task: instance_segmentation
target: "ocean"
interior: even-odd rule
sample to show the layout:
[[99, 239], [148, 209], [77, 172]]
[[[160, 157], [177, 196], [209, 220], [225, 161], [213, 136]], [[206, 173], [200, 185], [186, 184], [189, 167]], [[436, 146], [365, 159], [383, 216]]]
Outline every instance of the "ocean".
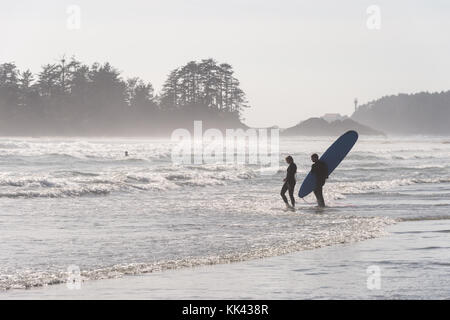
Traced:
[[[272, 174], [263, 174], [257, 165], [211, 164], [188, 165], [174, 164], [171, 160], [171, 151], [174, 145], [170, 140], [149, 138], [0, 138], [0, 289], [6, 292], [67, 282], [69, 269], [79, 268], [83, 281], [122, 278], [128, 275], [136, 275], [220, 264], [226, 268], [229, 262], [252, 261], [345, 244], [355, 248], [363, 241], [387, 236], [392, 225], [450, 220], [450, 137], [366, 137], [362, 136], [348, 156], [330, 177], [323, 190], [327, 207], [323, 210], [315, 207], [313, 195], [297, 200], [297, 212], [286, 211], [279, 194], [286, 169], [285, 155], [292, 155], [298, 167], [296, 192], [310, 168], [310, 153], [322, 153], [335, 139], [331, 137], [280, 137], [280, 169]], [[447, 249], [448, 243], [443, 240], [432, 248]], [[414, 233], [404, 241], [415, 242]], [[423, 253], [431, 249], [424, 246]], [[450, 231], [441, 228], [442, 234]]]

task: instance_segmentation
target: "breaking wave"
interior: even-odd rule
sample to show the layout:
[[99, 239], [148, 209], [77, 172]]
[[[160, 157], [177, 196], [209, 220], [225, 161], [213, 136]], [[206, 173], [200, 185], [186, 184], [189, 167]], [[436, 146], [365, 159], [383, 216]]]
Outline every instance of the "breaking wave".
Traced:
[[[386, 235], [385, 227], [394, 224], [395, 220], [389, 218], [375, 217], [365, 218], [350, 216], [335, 216], [315, 222], [322, 224], [315, 232], [290, 234], [284, 239], [265, 246], [252, 245], [245, 250], [226, 252], [205, 256], [189, 256], [176, 259], [163, 260], [150, 262], [119, 264], [106, 267], [81, 269], [81, 276], [84, 281], [117, 278], [127, 275], [136, 275], [161, 271], [210, 265], [231, 263], [282, 255], [298, 251], [315, 249], [332, 245], [352, 243]], [[63, 269], [51, 271], [35, 272], [29, 270], [6, 275], [5, 270], [0, 278], [0, 289], [6, 290], [11, 289], [20, 289], [65, 283], [68, 278], [68, 273]]]
[[[279, 191], [286, 172], [285, 154], [293, 154], [298, 166], [298, 188], [302, 178], [310, 169], [309, 152], [329, 145], [322, 137], [311, 141], [291, 139], [281, 149], [279, 169], [221, 164], [173, 165], [170, 159], [171, 143], [166, 141], [105, 139], [91, 140], [48, 139], [0, 139], [0, 200], [8, 204], [4, 208], [8, 218], [0, 236], [0, 289], [23, 288], [66, 282], [66, 268], [78, 260], [85, 280], [103, 279], [157, 271], [256, 259], [338, 244], [365, 240], [385, 234], [385, 227], [399, 220], [400, 214], [393, 212], [392, 218], [385, 218], [387, 210], [379, 210], [373, 199], [382, 199], [385, 207], [396, 209], [398, 199], [404, 200], [404, 193], [416, 195], [414, 199], [428, 209], [420, 212], [427, 219], [445, 216], [450, 178], [448, 164], [450, 160], [448, 145], [424, 140], [417, 143], [361, 142], [327, 182], [324, 193], [331, 208], [323, 214], [306, 204], [295, 213], [283, 211]], [[41, 198], [75, 198], [84, 197], [82, 201], [72, 200], [33, 200]], [[352, 197], [353, 204], [335, 200], [344, 199], [352, 194], [371, 194]], [[434, 197], [440, 193], [443, 197], [437, 202]], [[124, 151], [129, 151], [129, 157], [124, 157]], [[419, 187], [398, 188], [411, 185]]]
[[156, 171], [149, 170], [132, 173], [122, 172], [104, 172], [58, 171], [44, 177], [39, 175], [33, 176], [14, 176], [0, 175], [0, 197], [17, 198], [39, 198], [78, 197], [90, 195], [104, 196], [114, 192], [132, 192], [137, 190], [146, 191], [171, 190], [183, 187], [196, 187], [219, 186], [234, 182], [252, 179], [258, 176], [257, 171], [247, 168], [232, 168], [224, 169], [219, 167], [215, 168], [195, 168], [188, 170], [182, 167], [175, 169], [171, 168], [167, 170], [163, 169]]

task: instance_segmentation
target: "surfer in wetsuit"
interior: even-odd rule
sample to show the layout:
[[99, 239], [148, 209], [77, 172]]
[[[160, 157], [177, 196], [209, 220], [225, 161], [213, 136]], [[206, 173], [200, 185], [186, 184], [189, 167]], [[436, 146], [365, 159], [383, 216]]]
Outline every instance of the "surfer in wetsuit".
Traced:
[[[295, 208], [295, 201], [293, 193], [294, 193], [294, 189], [296, 182], [296, 178], [295, 176], [297, 171], [297, 167], [293, 160], [292, 156], [288, 156], [285, 160], [289, 165], [287, 169], [287, 173], [286, 178], [282, 181], [284, 181], [284, 183], [281, 190], [281, 196], [285, 203], [287, 208], [291, 209]], [[292, 206], [289, 205], [288, 200], [285, 194], [286, 192], [287, 191], [289, 192], [289, 196], [291, 200]]]
[[323, 186], [325, 183], [325, 181], [328, 177], [328, 168], [325, 162], [319, 160], [319, 156], [316, 154], [311, 155], [311, 159], [313, 163], [311, 170], [311, 172], [315, 175], [317, 184], [315, 190], [314, 188], [314, 193], [316, 197], [317, 201], [319, 207], [325, 207], [325, 204], [322, 191]]

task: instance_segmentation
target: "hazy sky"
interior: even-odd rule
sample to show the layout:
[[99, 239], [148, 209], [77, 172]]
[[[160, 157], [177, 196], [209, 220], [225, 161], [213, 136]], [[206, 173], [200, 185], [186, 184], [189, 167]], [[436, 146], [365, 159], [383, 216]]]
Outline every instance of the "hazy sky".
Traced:
[[[22, 69], [29, 68], [36, 73], [42, 64], [55, 61], [64, 54], [73, 55], [87, 63], [108, 61], [121, 70], [125, 76], [138, 76], [152, 83], [158, 92], [169, 71], [189, 61], [212, 57], [218, 61], [232, 64], [252, 107], [245, 114], [247, 124], [257, 126], [278, 124], [283, 127], [293, 125], [306, 118], [330, 112], [351, 113], [355, 96], [363, 103], [388, 94], [450, 90], [450, 1], [444, 0], [373, 1], [355, 0], [304, 1], [284, 0], [129, 0], [125, 1], [49, 0], [31, 1], [13, 0], [1, 0], [0, 23], [1, 36], [0, 63], [14, 61]], [[71, 30], [66, 26], [69, 15], [66, 11], [69, 5], [78, 5], [81, 10], [81, 29]], [[378, 5], [381, 14], [380, 29], [368, 29], [367, 19], [377, 17], [366, 12], [370, 5]]]

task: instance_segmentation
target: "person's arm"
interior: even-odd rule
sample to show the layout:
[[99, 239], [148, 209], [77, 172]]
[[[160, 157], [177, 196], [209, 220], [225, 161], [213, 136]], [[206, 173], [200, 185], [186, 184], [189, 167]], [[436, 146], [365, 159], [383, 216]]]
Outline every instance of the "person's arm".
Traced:
[[317, 168], [316, 164], [313, 164], [311, 167], [311, 173], [316, 174], [317, 176], [318, 171], [317, 173]]
[[290, 164], [287, 169], [287, 172], [285, 178], [284, 177], [283, 182], [286, 182], [288, 180], [289, 174], [289, 172]]

